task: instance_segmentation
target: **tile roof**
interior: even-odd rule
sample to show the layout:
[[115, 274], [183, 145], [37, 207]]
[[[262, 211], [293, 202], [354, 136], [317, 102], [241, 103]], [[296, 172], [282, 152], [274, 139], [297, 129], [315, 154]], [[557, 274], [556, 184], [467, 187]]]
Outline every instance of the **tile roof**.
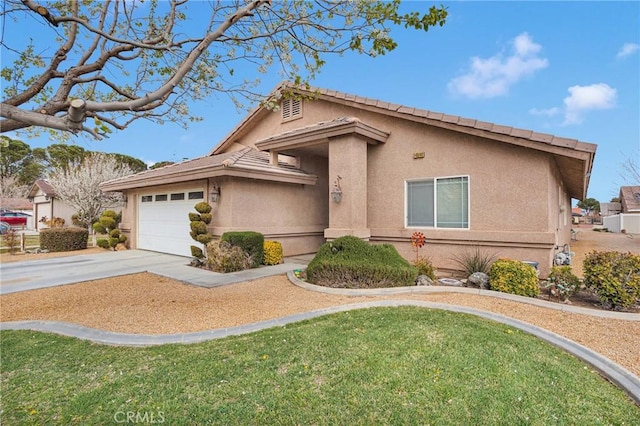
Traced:
[[[394, 104], [376, 99], [353, 95], [328, 89], [296, 87], [284, 81], [272, 93], [280, 93], [287, 89], [313, 99], [318, 99], [349, 106], [360, 109], [459, 132], [540, 151], [551, 153], [555, 156], [571, 197], [582, 200], [586, 195], [597, 145], [573, 139], [473, 119]], [[248, 115], [211, 151], [211, 155], [223, 152], [247, 131], [258, 122], [258, 117], [268, 110], [259, 106]]]
[[39, 189], [47, 196], [52, 197], [56, 197], [56, 192], [52, 185], [47, 181], [43, 179], [37, 179], [30, 189], [28, 196], [29, 198], [33, 198]]
[[389, 135], [389, 133], [364, 123], [358, 117], [341, 117], [328, 121], [323, 121], [277, 134], [255, 142], [257, 149], [269, 149], [269, 146], [274, 143], [292, 141], [297, 143], [299, 138], [303, 138], [308, 135], [314, 135], [313, 138], [317, 139], [319, 134], [325, 137], [331, 137], [350, 132], [356, 132], [369, 138], [370, 143], [385, 142]]
[[[481, 132], [487, 137], [493, 136], [500, 138], [506, 136], [560, 148], [569, 148], [573, 150], [591, 154], [595, 153], [597, 146], [594, 144], [582, 142], [576, 139], [566, 138], [544, 133], [486, 122], [473, 119], [394, 104], [379, 100], [321, 88], [303, 88], [295, 87], [284, 81], [274, 89], [273, 93], [279, 92], [290, 87], [293, 91], [315, 98], [323, 99], [350, 105], [360, 109], [373, 110], [383, 114], [392, 115], [409, 120], [423, 122], [431, 125], [451, 128], [452, 126], [459, 131], [474, 131]], [[235, 139], [234, 135], [242, 130], [252, 119], [256, 115], [266, 109], [259, 107], [254, 110], [241, 122], [230, 133], [217, 147], [212, 150], [210, 154], [216, 154], [223, 151]]]
[[299, 90], [311, 94], [318, 93], [320, 98], [327, 97], [356, 104], [360, 107], [367, 106], [412, 120], [419, 119], [425, 119], [431, 124], [445, 123], [452, 124], [461, 128], [475, 129], [499, 135], [505, 135], [559, 147], [594, 153], [597, 145], [582, 142], [578, 140], [556, 136], [549, 134], [535, 132], [530, 130], [501, 125], [458, 116], [445, 114], [416, 108], [411, 108], [370, 98], [355, 96], [333, 90], [313, 88], [309, 90]]
[[11, 197], [7, 198], [0, 198], [0, 207], [4, 209], [13, 210], [30, 210], [33, 208], [33, 204], [26, 198], [20, 198]]
[[622, 206], [622, 213], [636, 213], [640, 212], [640, 186], [624, 186], [620, 188], [620, 195]]
[[102, 183], [101, 187], [105, 190], [115, 191], [124, 189], [159, 185], [164, 183], [188, 181], [197, 178], [202, 179], [208, 177], [231, 175], [235, 172], [261, 172], [263, 177], [255, 177], [270, 180], [302, 179], [311, 182], [317, 178], [290, 164], [283, 162], [279, 162], [278, 166], [270, 165], [270, 154], [248, 147], [238, 151], [195, 158], [190, 160], [165, 166], [154, 170], [149, 170], [132, 175]]

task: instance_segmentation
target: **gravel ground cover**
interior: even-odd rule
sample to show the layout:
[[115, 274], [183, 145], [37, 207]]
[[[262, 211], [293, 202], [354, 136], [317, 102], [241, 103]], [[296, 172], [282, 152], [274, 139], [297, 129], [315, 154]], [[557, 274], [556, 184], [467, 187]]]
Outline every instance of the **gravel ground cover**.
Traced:
[[[383, 297], [355, 297], [328, 295], [302, 289], [290, 283], [284, 275], [211, 289], [199, 288], [147, 273], [138, 274], [0, 296], [0, 321], [35, 320], [48, 320], [63, 321], [115, 332], [146, 334], [157, 334], [189, 332], [228, 327], [286, 316], [301, 312], [345, 304], [384, 299], [412, 299], [466, 306], [502, 314], [552, 331], [586, 346], [622, 365], [635, 374], [640, 376], [640, 321], [614, 320], [564, 312], [495, 298], [460, 294], [403, 295]], [[576, 268], [585, 254], [593, 249], [640, 252], [640, 236], [631, 237], [620, 234], [599, 233], [585, 228], [578, 235], [578, 240], [570, 247], [576, 254], [574, 261]], [[29, 260], [46, 256], [40, 255], [15, 255], [10, 258]]]

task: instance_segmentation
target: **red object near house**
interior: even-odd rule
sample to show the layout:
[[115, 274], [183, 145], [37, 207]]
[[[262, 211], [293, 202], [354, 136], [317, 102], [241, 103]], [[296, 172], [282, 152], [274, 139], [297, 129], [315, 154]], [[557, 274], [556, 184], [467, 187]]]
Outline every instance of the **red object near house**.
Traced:
[[19, 226], [26, 227], [28, 215], [22, 213], [7, 211], [2, 211], [0, 214], [0, 221], [7, 223], [12, 226]]

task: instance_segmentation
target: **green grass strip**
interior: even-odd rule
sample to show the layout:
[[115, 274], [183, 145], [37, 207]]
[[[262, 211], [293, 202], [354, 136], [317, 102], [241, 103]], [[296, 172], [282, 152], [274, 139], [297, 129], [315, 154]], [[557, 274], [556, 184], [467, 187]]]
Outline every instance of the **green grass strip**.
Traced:
[[1, 376], [2, 398], [1, 424], [107, 424], [131, 422], [176, 424], [267, 425], [311, 424], [324, 425], [416, 424], [593, 425], [617, 424], [640, 425], [640, 409], [625, 394], [574, 357], [518, 329], [464, 314], [412, 307], [377, 308], [340, 313], [246, 335], [191, 345], [169, 345], [145, 348], [103, 346], [76, 339], [29, 331], [1, 331]]

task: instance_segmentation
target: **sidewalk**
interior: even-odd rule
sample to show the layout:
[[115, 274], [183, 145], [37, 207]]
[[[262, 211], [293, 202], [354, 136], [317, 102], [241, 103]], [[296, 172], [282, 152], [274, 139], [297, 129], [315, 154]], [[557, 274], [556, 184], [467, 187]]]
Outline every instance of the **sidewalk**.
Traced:
[[285, 263], [278, 265], [268, 266], [232, 273], [223, 274], [189, 266], [190, 258], [140, 250], [129, 250], [119, 252], [107, 251], [103, 253], [20, 262], [0, 264], [0, 294], [6, 294], [100, 279], [105, 278], [147, 272], [202, 287], [210, 288], [239, 282], [243, 282], [269, 276], [285, 274], [290, 271], [306, 267], [310, 257], [306, 256], [285, 259]]

